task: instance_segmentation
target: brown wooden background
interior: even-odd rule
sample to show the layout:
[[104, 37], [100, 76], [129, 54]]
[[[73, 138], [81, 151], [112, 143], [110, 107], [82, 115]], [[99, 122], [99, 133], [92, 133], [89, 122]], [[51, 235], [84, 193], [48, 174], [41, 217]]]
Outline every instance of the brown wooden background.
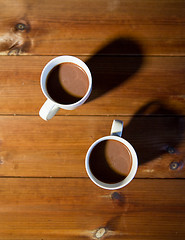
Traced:
[[[140, 240], [147, 239], [170, 240], [174, 239], [179, 240], [185, 239], [185, 140], [184, 136], [185, 122], [185, 0], [179, 0], [57, 0], [53, 1], [45, 0], [8, 0], [0, 2], [0, 240], [36, 240], [109, 239]], [[60, 110], [52, 120], [45, 122], [38, 115], [39, 110], [45, 100], [40, 88], [40, 74], [45, 64], [56, 56], [65, 54], [77, 56], [88, 64], [93, 76], [93, 91], [87, 103], [73, 111]], [[126, 187], [117, 191], [111, 191], [100, 189], [89, 180], [85, 171], [84, 162], [85, 155], [90, 145], [98, 138], [109, 134], [113, 119], [123, 120], [125, 125], [123, 135], [136, 149], [139, 159], [139, 167], [135, 179]]]

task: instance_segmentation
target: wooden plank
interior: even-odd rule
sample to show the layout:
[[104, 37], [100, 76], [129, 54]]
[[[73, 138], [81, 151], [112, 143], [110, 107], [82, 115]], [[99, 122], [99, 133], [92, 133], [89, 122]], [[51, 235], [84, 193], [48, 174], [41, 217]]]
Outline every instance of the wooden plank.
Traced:
[[[18, 0], [20, 1], [6, 0], [8, 1], [0, 1], [1, 5], [0, 16], [0, 54], [7, 54], [55, 55], [64, 54], [75, 55], [94, 54], [106, 44], [122, 36], [127, 44], [127, 54], [158, 55], [185, 55], [184, 38], [185, 38], [184, 23], [185, 5], [184, 0], [171, 0], [157, 1], [153, 0], [139, 1], [136, 0], [132, 1], [127, 0], [125, 1], [111, 0], [113, 1], [99, 0], [88, 1], [82, 0], [56, 0], [54, 5], [51, 1]], [[109, 51], [106, 54], [114, 53], [118, 53]], [[16, 25], [20, 23], [24, 25]]]
[[76, 239], [97, 239], [96, 234], [104, 233], [100, 239], [107, 238], [112, 240], [117, 239], [134, 239], [138, 240], [142, 239], [184, 239], [185, 235], [185, 193], [185, 187], [184, 180], [158, 180], [140, 179], [134, 180], [126, 187], [116, 192], [104, 190], [97, 187], [88, 179], [47, 179], [1, 178], [0, 191], [0, 240], [11, 240], [58, 239], [65, 239], [69, 240]]
[[[87, 177], [85, 169], [85, 156], [88, 149], [93, 142], [99, 138], [110, 134], [111, 125], [114, 118], [124, 121], [125, 127], [123, 133], [123, 137], [129, 141], [135, 148], [139, 159], [139, 166], [136, 178], [185, 178], [185, 172], [184, 163], [185, 155], [185, 149], [184, 128], [185, 122], [184, 117], [178, 116], [153, 117], [149, 115], [147, 116], [116, 117], [76, 116], [56, 116], [50, 121], [46, 122], [37, 116], [0, 116], [0, 141], [1, 145], [0, 158], [0, 176], [14, 176], [37, 177]], [[174, 161], [178, 165], [173, 166]]]
[[[135, 114], [151, 102], [156, 101], [170, 109], [169, 114], [185, 114], [184, 103], [185, 97], [184, 93], [185, 85], [184, 77], [185, 73], [185, 57], [132, 57], [99, 57], [101, 56], [84, 57], [78, 56], [87, 63], [92, 73], [93, 79], [93, 90], [90, 98], [87, 103], [73, 111], [61, 110], [57, 113], [61, 115], [120, 115]], [[40, 74], [45, 64], [55, 56], [42, 57], [30, 56], [9, 56], [11, 57], [0, 56], [0, 72], [1, 76], [0, 87], [0, 114], [11, 114], [38, 115], [39, 110], [46, 99], [43, 94], [40, 87]]]

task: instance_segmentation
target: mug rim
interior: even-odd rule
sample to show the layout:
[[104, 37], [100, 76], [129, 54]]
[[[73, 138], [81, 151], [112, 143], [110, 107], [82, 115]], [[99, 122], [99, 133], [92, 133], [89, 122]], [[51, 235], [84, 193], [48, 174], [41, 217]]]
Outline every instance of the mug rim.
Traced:
[[[134, 177], [137, 171], [138, 165], [138, 158], [134, 148], [133, 147], [129, 142], [121, 137], [115, 136], [109, 135], [111, 136], [105, 136], [95, 141], [89, 148], [86, 155], [85, 161], [85, 165], [86, 171], [90, 179], [98, 186], [105, 189], [110, 190], [115, 190], [123, 187], [127, 185]], [[115, 140], [120, 142], [126, 146], [129, 150], [131, 154], [132, 158], [132, 164], [131, 169], [129, 173], [126, 178], [125, 177], [122, 181], [115, 183], [112, 184], [101, 181], [94, 176], [90, 169], [89, 163], [90, 155], [92, 151], [96, 145], [105, 140]]]
[[[68, 55], [61, 55], [63, 56], [59, 56], [52, 59], [45, 65], [42, 71], [40, 79], [40, 83], [42, 91], [46, 98], [53, 102], [59, 107], [65, 109], [71, 108], [79, 106], [85, 102], [89, 96], [91, 92], [92, 88], [92, 76], [90, 71], [88, 67], [85, 62], [84, 62], [80, 59], [76, 57]], [[62, 63], [72, 63], [77, 65], [83, 69], [87, 75], [89, 83], [88, 88], [84, 96], [79, 100], [78, 101], [71, 104], [62, 104], [57, 102], [53, 99], [52, 99], [47, 91], [46, 84], [47, 77], [49, 73], [53, 68]]]

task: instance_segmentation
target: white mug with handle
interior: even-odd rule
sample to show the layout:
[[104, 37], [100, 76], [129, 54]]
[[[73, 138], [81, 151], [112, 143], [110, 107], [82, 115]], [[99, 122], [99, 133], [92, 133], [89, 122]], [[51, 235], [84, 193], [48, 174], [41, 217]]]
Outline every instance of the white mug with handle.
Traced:
[[[92, 88], [92, 78], [91, 73], [87, 65], [81, 60], [73, 56], [60, 56], [53, 59], [49, 62], [46, 65], [43, 70], [41, 74], [40, 82], [42, 91], [45, 96], [47, 99], [43, 106], [41, 108], [39, 112], [40, 117], [45, 120], [49, 120], [57, 113], [60, 108], [62, 109], [69, 110], [73, 110], [80, 106], [87, 100], [90, 95]], [[62, 104], [56, 101], [52, 98], [48, 92], [47, 87], [47, 80], [48, 76], [52, 70], [53, 69], [58, 65], [62, 64], [65, 63], [71, 63], [76, 65], [80, 68], [86, 73], [88, 80], [88, 88], [84, 96], [76, 102], [67, 104]]]
[[[98, 186], [105, 189], [112, 190], [118, 189], [123, 187], [127, 185], [134, 177], [137, 171], [138, 165], [138, 160], [137, 155], [132, 145], [127, 141], [120, 136], [122, 136], [123, 126], [123, 122], [119, 120], [114, 120], [112, 124], [111, 132], [109, 136], [106, 136], [99, 139], [94, 142], [90, 147], [87, 152], [85, 160], [85, 167], [88, 175], [91, 180]], [[119, 143], [122, 143], [118, 145], [122, 148], [127, 150], [129, 154], [129, 158], [131, 159], [131, 166], [129, 171], [126, 177], [125, 176], [117, 181], [117, 182], [112, 183], [108, 182], [108, 183], [101, 178], [101, 174], [103, 174], [104, 168], [108, 165], [102, 165], [98, 163], [98, 162], [104, 160], [100, 158], [103, 156], [101, 155], [95, 154], [96, 158], [92, 157], [91, 156], [94, 150], [94, 149], [98, 149], [98, 151], [102, 151], [101, 147], [100, 149], [96, 147], [104, 142], [109, 141], [113, 140]], [[96, 170], [94, 173], [91, 166], [93, 166], [93, 162], [91, 161], [97, 161], [98, 164], [98, 168], [101, 166], [101, 169], [98, 169], [98, 174], [97, 174]], [[118, 154], [116, 151], [112, 151], [110, 155], [114, 155]], [[127, 159], [121, 158], [123, 161]], [[110, 176], [106, 176], [107, 179]], [[103, 155], [105, 154], [104, 152]]]

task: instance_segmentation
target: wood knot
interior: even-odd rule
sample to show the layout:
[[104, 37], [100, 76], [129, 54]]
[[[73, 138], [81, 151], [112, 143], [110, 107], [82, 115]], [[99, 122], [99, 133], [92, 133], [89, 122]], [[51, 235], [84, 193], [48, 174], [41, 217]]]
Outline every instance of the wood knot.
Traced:
[[22, 20], [20, 22], [15, 25], [15, 31], [18, 32], [29, 32], [31, 29], [31, 27], [28, 21]]
[[177, 162], [171, 162], [170, 164], [170, 168], [171, 170], [175, 170], [179, 167], [179, 163]]
[[18, 48], [14, 48], [12, 49], [8, 52], [9, 57], [10, 56], [15, 56], [19, 55], [20, 51], [20, 49]]
[[121, 193], [117, 192], [113, 192], [111, 195], [112, 200], [115, 202], [117, 202], [118, 205], [121, 206], [123, 205], [125, 201], [124, 202], [124, 197]]
[[171, 170], [175, 170], [179, 169], [179, 170], [183, 168], [184, 164], [184, 161], [178, 161], [180, 162], [176, 161], [174, 161], [170, 163], [169, 167]]
[[100, 227], [95, 233], [95, 238], [98, 239], [102, 238], [105, 234], [107, 230], [105, 227]]
[[0, 161], [0, 165], [4, 164], [4, 162], [1, 158]]

